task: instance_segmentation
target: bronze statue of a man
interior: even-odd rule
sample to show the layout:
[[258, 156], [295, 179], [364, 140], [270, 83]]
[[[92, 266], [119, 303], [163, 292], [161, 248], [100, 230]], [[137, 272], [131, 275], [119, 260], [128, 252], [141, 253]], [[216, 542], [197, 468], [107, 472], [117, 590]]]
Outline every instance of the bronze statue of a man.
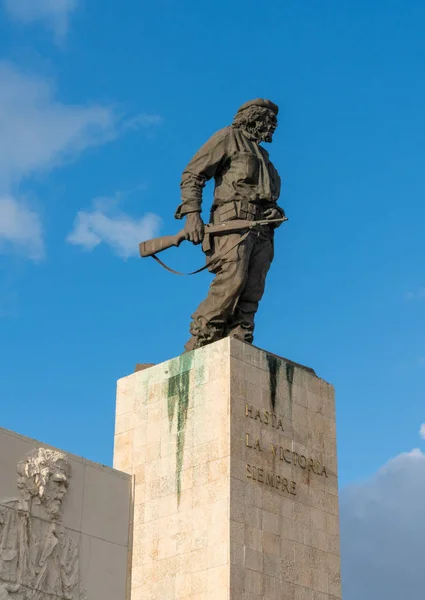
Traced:
[[209, 260], [217, 258], [210, 269], [215, 275], [207, 296], [192, 316], [190, 331], [192, 335], [185, 347], [187, 352], [227, 336], [234, 336], [249, 343], [253, 342], [254, 318], [265, 289], [265, 280], [274, 255], [273, 241], [276, 224], [271, 223], [251, 231], [245, 236], [243, 231], [211, 236], [204, 236], [204, 224], [201, 216], [202, 192], [206, 182], [214, 177], [215, 183], [214, 199], [210, 215], [210, 222], [215, 224], [237, 219], [256, 221], [278, 219], [284, 216], [284, 210], [276, 205], [280, 194], [280, 178], [261, 142], [271, 142], [277, 125], [278, 106], [269, 100], [257, 99], [243, 104], [239, 109], [231, 125], [215, 133], [194, 156], [183, 173], [181, 185], [182, 201], [175, 214], [176, 219], [186, 218], [185, 229], [188, 239], [195, 244], [203, 243], [203, 249]]

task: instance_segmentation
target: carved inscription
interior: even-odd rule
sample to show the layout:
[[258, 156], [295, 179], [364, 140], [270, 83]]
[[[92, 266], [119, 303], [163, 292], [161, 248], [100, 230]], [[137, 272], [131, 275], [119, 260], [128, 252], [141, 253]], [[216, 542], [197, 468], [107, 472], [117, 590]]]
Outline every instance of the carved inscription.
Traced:
[[259, 409], [250, 404], [246, 404], [245, 410], [246, 416], [254, 420], [258, 420], [265, 425], [269, 425], [274, 428], [284, 431], [282, 418], [278, 417], [275, 413], [264, 410]]
[[281, 460], [293, 465], [298, 466], [304, 470], [312, 471], [319, 476], [328, 476], [326, 467], [316, 460], [312, 458], [308, 458], [304, 455], [299, 454], [287, 448], [273, 444], [271, 444], [272, 455], [277, 457]]
[[250, 436], [247, 432], [246, 437], [246, 447], [255, 449], [261, 451], [261, 447], [260, 443], [259, 438], [256, 438], [254, 442], [250, 440]]
[[[263, 448], [259, 438], [246, 433], [245, 438], [245, 443], [246, 447], [255, 451], [260, 452], [268, 451], [272, 453], [273, 457], [280, 459], [283, 462], [298, 467], [303, 470], [314, 473], [320, 477], [328, 477], [327, 468], [317, 459], [303, 455], [288, 448], [280, 445], [272, 443]], [[292, 495], [296, 496], [296, 482], [288, 479], [278, 474], [248, 463], [246, 465], [246, 477], [252, 480], [285, 492]], [[245, 404], [245, 416], [255, 421], [259, 421], [263, 425], [269, 426], [277, 430], [284, 431], [283, 424], [283, 418], [272, 412], [260, 409], [251, 404]]]
[[289, 494], [296, 496], [296, 482], [283, 477], [277, 474], [250, 464], [246, 464], [246, 475], [248, 479], [252, 479], [259, 482], [272, 487], [278, 490], [285, 491]]

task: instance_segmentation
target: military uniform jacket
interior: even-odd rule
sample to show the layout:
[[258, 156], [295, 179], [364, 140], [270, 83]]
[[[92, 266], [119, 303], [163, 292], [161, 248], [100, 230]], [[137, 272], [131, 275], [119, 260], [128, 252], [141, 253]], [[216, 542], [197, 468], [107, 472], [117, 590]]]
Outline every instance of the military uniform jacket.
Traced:
[[202, 197], [202, 191], [206, 182], [212, 178], [215, 178], [214, 207], [234, 201], [247, 201], [267, 207], [275, 205], [280, 195], [281, 182], [277, 171], [271, 162], [267, 151], [245, 130], [229, 126], [219, 131], [210, 138], [193, 157], [183, 173], [181, 184], [181, 192], [182, 202], [176, 212], [175, 217], [180, 219], [189, 213], [201, 211]]

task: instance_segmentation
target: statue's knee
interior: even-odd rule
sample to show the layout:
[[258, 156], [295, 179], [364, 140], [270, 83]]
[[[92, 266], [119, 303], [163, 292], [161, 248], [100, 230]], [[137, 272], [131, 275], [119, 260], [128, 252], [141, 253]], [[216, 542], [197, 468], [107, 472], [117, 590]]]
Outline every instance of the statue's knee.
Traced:
[[233, 275], [229, 281], [229, 288], [232, 292], [232, 294], [239, 295], [245, 287], [246, 283], [246, 274], [240, 271], [236, 271]]

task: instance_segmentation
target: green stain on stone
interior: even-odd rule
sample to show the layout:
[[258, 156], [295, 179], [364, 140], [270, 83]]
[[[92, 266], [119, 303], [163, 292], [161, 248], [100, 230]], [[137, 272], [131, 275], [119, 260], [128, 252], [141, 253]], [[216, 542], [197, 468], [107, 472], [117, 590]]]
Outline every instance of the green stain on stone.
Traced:
[[185, 428], [187, 419], [189, 402], [190, 371], [193, 357], [193, 353], [188, 353], [179, 357], [178, 373], [169, 378], [167, 395], [168, 399], [168, 411], [170, 430], [171, 431], [172, 424], [177, 408], [177, 438], [176, 461], [176, 473], [178, 502], [180, 502], [181, 488], [181, 474], [183, 462], [184, 445], [185, 437]]
[[175, 385], [175, 379], [180, 376], [175, 376], [171, 378], [170, 377], [168, 384], [168, 408], [169, 428], [171, 433], [173, 418], [174, 420], [174, 416], [176, 405], [176, 399], [175, 394], [171, 393], [170, 388]]
[[195, 388], [204, 384], [206, 379], [206, 369], [204, 365], [202, 365], [194, 370], [194, 382]]
[[273, 411], [275, 410], [278, 378], [281, 365], [281, 362], [276, 356], [269, 354], [266, 356], [269, 372], [270, 398]]
[[286, 375], [288, 383], [289, 393], [289, 398], [292, 405], [292, 388], [294, 376], [294, 365], [290, 363], [286, 363]]

